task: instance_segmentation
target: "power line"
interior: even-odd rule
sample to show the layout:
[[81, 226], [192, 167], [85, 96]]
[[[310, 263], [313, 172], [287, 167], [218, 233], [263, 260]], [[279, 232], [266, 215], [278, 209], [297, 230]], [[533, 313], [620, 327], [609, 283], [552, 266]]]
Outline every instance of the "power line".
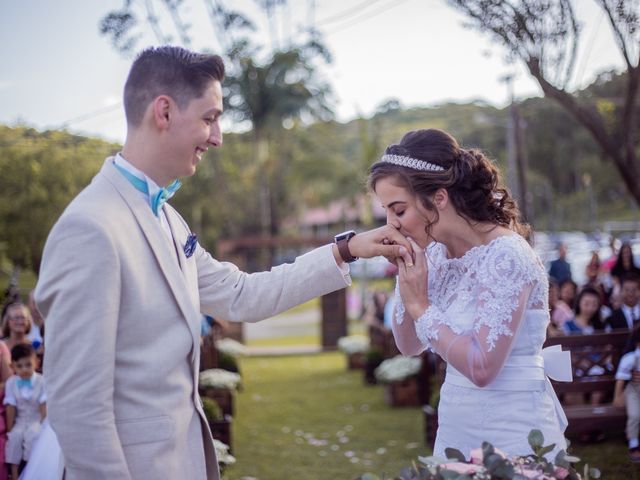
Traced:
[[65, 128], [71, 124], [78, 123], [91, 119], [98, 116], [106, 114], [121, 108], [122, 102], [120, 101], [115, 104], [78, 116], [66, 121], [61, 123], [61, 128]]
[[327, 36], [340, 31], [351, 27], [371, 18], [387, 11], [407, 1], [408, 0], [394, 0], [381, 8], [366, 15], [361, 16], [360, 18], [356, 18], [353, 22], [341, 25], [330, 31], [325, 33], [325, 36]]

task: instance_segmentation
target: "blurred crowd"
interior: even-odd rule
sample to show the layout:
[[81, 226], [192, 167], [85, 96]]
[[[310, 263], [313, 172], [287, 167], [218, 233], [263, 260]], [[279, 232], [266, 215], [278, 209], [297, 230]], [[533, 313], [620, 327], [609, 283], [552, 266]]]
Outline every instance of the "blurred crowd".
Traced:
[[548, 329], [548, 336], [591, 334], [623, 329], [631, 331], [640, 320], [640, 269], [636, 261], [630, 244], [624, 241], [619, 248], [615, 248], [616, 242], [611, 241], [612, 254], [609, 258], [601, 259], [597, 252], [593, 252], [585, 272], [586, 282], [580, 286], [573, 280], [571, 266], [567, 260], [567, 247], [561, 243], [558, 248], [558, 258], [551, 263], [549, 271], [549, 304], [551, 319]]

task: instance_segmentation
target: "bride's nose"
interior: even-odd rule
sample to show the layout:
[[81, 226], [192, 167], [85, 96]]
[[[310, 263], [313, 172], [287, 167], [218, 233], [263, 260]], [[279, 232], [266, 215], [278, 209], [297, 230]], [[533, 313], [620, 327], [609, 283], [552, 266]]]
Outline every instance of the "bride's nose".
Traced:
[[390, 225], [399, 230], [401, 226], [399, 221], [396, 215], [392, 212], [387, 212], [387, 225]]

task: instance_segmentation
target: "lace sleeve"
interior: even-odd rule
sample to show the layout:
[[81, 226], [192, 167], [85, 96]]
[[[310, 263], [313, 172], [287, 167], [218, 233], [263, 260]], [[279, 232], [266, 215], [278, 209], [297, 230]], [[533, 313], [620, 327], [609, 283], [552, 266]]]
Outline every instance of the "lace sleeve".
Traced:
[[485, 386], [494, 379], [501, 369], [511, 349], [515, 335], [526, 311], [530, 296], [539, 277], [538, 266], [520, 243], [504, 241], [497, 244], [495, 248], [488, 248], [468, 272], [468, 276], [456, 293], [457, 302], [463, 302], [472, 316], [469, 328], [463, 328], [450, 311], [460, 311], [432, 304], [416, 322], [416, 332], [421, 341], [428, 344], [449, 363], [478, 386]]
[[[396, 278], [395, 296], [394, 301], [394, 312], [392, 318], [391, 326], [395, 342], [400, 352], [404, 355], [418, 355], [430, 346], [428, 340], [424, 341], [418, 337], [414, 320], [409, 316], [405, 309], [400, 293], [398, 283]], [[443, 246], [432, 243], [427, 249], [425, 254], [430, 265], [434, 266], [438, 260], [441, 247]]]

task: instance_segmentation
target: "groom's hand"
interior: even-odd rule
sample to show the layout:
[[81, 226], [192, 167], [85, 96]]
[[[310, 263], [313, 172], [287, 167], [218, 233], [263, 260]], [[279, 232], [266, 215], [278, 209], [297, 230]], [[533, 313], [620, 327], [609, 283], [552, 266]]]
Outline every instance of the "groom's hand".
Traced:
[[356, 257], [363, 258], [369, 258], [377, 256], [384, 256], [395, 264], [395, 259], [412, 251], [411, 243], [396, 229], [390, 225], [385, 226], [369, 231], [359, 233], [350, 239], [348, 243], [348, 247], [351, 254]]

